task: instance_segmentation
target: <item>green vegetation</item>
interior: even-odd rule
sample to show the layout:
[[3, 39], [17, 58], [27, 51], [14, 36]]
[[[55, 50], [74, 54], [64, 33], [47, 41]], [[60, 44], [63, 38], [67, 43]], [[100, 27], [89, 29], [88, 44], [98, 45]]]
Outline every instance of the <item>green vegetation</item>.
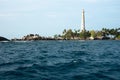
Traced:
[[116, 39], [120, 40], [120, 34]]
[[84, 31], [68, 29], [69, 30], [64, 29], [61, 35], [59, 34], [60, 35], [56, 35], [58, 34], [54, 35], [54, 38], [50, 37], [47, 37], [41, 36], [38, 34], [30, 34], [25, 36], [20, 39], [14, 38], [15, 39], [11, 39], [11, 41], [25, 41], [40, 40], [110, 40], [108, 39], [116, 40], [120, 40], [120, 28], [114, 29], [110, 29], [102, 28], [102, 30], [97, 31], [93, 30], [87, 31], [86, 30]]
[[96, 31], [95, 30], [85, 31], [80, 32], [80, 30], [74, 30], [74, 31], [71, 29], [67, 29], [69, 30], [64, 29], [62, 35], [55, 35], [54, 38], [56, 39], [60, 38], [58, 39], [70, 40], [75, 39], [73, 40], [78, 39], [82, 39], [80, 40], [85, 39], [83, 40], [88, 39], [101, 39], [99, 40], [104, 39], [120, 39], [120, 28], [114, 29], [110, 29], [102, 28], [102, 30]]

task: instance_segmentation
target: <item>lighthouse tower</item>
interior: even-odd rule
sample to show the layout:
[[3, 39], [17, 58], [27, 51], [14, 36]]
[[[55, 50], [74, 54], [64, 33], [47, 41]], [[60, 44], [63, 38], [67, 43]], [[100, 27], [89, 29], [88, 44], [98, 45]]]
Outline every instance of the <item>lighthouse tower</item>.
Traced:
[[80, 32], [84, 31], [83, 32], [86, 30], [85, 29], [85, 14], [84, 16], [85, 13], [83, 8], [82, 12], [82, 16], [81, 23], [81, 27]]

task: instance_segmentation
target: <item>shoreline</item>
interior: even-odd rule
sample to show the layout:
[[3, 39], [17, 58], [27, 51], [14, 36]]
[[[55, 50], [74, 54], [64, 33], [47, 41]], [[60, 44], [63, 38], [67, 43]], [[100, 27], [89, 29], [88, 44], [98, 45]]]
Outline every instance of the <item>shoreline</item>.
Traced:
[[70, 40], [62, 40], [58, 39], [60, 40], [52, 39], [54, 40], [17, 40], [11, 41], [13, 40], [7, 41], [0, 41], [1, 42], [30, 42], [34, 41], [32, 42], [43, 41], [120, 41], [120, 40], [115, 39], [113, 40], [114, 39], [104, 40], [79, 40], [81, 39], [77, 40], [72, 40], [74, 39]]

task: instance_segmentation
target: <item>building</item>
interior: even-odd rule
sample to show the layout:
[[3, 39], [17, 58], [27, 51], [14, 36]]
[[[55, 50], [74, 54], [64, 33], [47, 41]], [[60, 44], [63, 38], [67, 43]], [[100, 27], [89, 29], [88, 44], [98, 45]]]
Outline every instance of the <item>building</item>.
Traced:
[[82, 16], [81, 23], [81, 27], [80, 32], [85, 31], [85, 12], [83, 8], [82, 12]]

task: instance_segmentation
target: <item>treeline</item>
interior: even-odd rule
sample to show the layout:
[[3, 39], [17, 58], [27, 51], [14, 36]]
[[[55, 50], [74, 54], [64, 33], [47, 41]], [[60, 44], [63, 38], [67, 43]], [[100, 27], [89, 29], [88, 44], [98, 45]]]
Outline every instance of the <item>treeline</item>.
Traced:
[[54, 38], [57, 39], [71, 40], [71, 39], [75, 40], [73, 39], [82, 39], [80, 40], [85, 39], [117, 39], [115, 40], [119, 39], [120, 41], [120, 28], [112, 29], [102, 28], [102, 30], [97, 31], [93, 30], [87, 31], [88, 30], [84, 31], [77, 30], [67, 29], [69, 30], [64, 29], [61, 35], [54, 35]]

